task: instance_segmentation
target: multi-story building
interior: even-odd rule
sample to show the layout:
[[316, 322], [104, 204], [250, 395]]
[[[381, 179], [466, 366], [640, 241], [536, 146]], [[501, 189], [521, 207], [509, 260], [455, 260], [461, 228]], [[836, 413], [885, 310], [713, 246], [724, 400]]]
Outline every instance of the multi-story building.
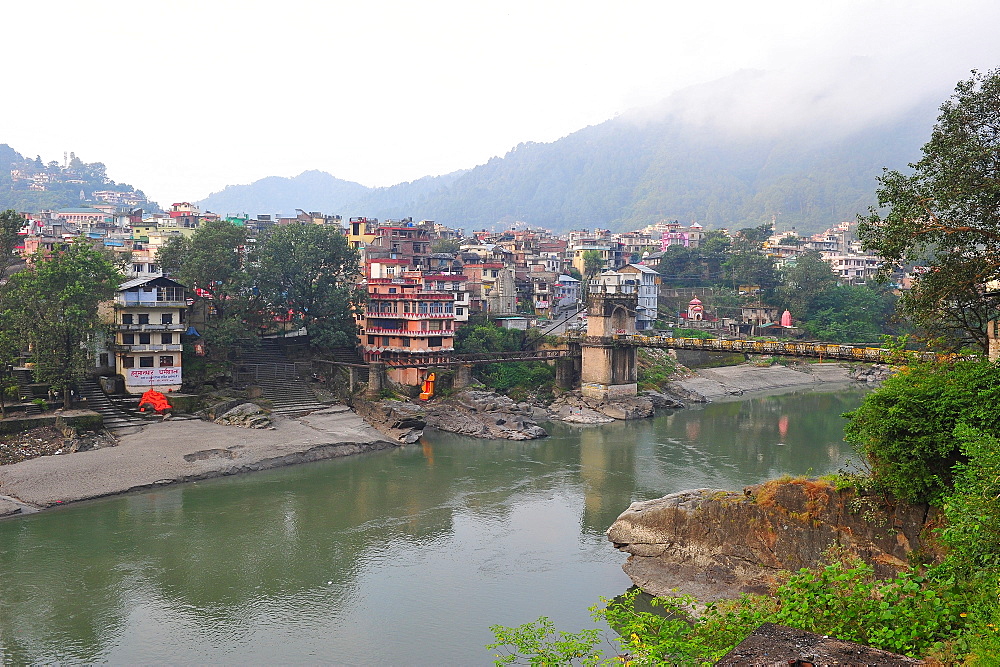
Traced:
[[823, 253], [824, 260], [828, 262], [841, 283], [854, 284], [864, 283], [876, 276], [882, 262], [878, 257], [871, 255], [862, 255], [831, 253]]
[[114, 302], [115, 370], [124, 377], [126, 392], [133, 394], [141, 394], [152, 387], [159, 391], [179, 391], [182, 383], [182, 350], [181, 335], [186, 329], [185, 321], [187, 308], [184, 286], [165, 277], [132, 279], [120, 285]]
[[389, 378], [396, 382], [411, 385], [419, 384], [426, 373], [426, 367], [445, 361], [454, 348], [455, 297], [452, 291], [428, 291], [420, 272], [406, 272], [402, 276], [393, 278], [368, 278], [368, 300], [360, 333], [365, 361], [370, 362], [398, 358], [419, 362], [424, 368], [388, 368]]
[[647, 266], [639, 264], [630, 264], [619, 269], [618, 273], [629, 279], [634, 280], [637, 287], [637, 293], [638, 299], [636, 321], [636, 330], [640, 331], [652, 329], [658, 317], [658, 289], [660, 281], [659, 273]]

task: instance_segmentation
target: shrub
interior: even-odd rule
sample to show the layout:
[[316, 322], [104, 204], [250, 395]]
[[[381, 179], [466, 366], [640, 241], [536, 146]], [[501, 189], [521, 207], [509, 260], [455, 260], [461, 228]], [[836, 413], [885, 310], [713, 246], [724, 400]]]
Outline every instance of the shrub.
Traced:
[[918, 363], [905, 368], [885, 381], [879, 390], [868, 395], [859, 408], [845, 415], [850, 420], [845, 430], [847, 440], [853, 443], [870, 467], [875, 484], [905, 501], [939, 503], [952, 484], [953, 466], [967, 459], [953, 433], [957, 424], [964, 423], [989, 435], [1000, 435], [1000, 367], [985, 361], [960, 361], [952, 363]]

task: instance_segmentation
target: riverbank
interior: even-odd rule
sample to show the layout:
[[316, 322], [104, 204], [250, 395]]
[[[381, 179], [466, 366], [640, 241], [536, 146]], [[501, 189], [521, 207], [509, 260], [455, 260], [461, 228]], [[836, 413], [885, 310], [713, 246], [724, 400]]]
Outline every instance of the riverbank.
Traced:
[[335, 406], [298, 418], [277, 418], [273, 429], [261, 430], [235, 428], [196, 420], [153, 422], [139, 432], [123, 436], [117, 446], [66, 455], [44, 456], [0, 467], [0, 516], [28, 513], [49, 507], [175, 483], [193, 481], [397, 447], [399, 443], [391, 442], [344, 406]]
[[[117, 446], [67, 454], [40, 457], [0, 467], [0, 517], [30, 513], [49, 507], [176, 483], [199, 480], [391, 448], [405, 444], [378, 430], [345, 406], [333, 406], [299, 418], [277, 418], [273, 428], [261, 430], [237, 428], [196, 420], [181, 420], [149, 423], [136, 433], [122, 436]], [[762, 367], [750, 365], [699, 370], [695, 376], [671, 383], [674, 394], [691, 403], [738, 399], [746, 394], [828, 384], [846, 384], [854, 381], [846, 364], [802, 364], [796, 368], [780, 366]], [[613, 420], [602, 413], [600, 419], [584, 420], [585, 406], [563, 405], [553, 405], [547, 418], [574, 423], [599, 423]], [[523, 426], [535, 426], [535, 422], [527, 417], [529, 406], [524, 406]], [[544, 410], [537, 409], [538, 417], [544, 419]], [[571, 413], [568, 417], [558, 411], [563, 408]], [[615, 414], [616, 419], [629, 418]]]
[[749, 393], [826, 384], [836, 385], [856, 382], [848, 364], [828, 363], [798, 364], [793, 366], [774, 365], [765, 367], [743, 364], [736, 366], [698, 369], [695, 376], [669, 383], [670, 393], [683, 401], [706, 402], [739, 396]]

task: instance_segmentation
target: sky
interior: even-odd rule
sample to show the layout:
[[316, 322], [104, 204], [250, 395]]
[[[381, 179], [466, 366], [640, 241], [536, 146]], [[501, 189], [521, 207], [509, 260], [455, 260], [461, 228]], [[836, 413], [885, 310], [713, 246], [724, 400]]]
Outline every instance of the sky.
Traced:
[[60, 161], [69, 150], [86, 162], [104, 162], [111, 178], [137, 186], [159, 204], [200, 199], [229, 185], [316, 169], [369, 186], [383, 186], [472, 167], [527, 141], [549, 142], [614, 117], [664, 108], [663, 99], [688, 100], [692, 89], [714, 91], [710, 83], [748, 69], [764, 72], [759, 85], [714, 100], [709, 92], [687, 108], [690, 115], [743, 124], [744, 131], [767, 131], [806, 114], [823, 114], [833, 123], [884, 113], [931, 94], [943, 101], [970, 71], [1000, 68], [1000, 4], [992, 0], [775, 1], [759, 0], [645, 1], [449, 0], [397, 1], [287, 0], [54, 0], [2, 3], [0, 81], [7, 98], [0, 108], [0, 140], [26, 156]]

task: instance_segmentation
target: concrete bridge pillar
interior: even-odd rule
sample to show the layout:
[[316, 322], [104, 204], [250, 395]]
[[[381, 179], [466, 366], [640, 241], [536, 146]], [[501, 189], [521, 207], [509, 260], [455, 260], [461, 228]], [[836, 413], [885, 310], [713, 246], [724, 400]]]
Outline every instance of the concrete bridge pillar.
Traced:
[[567, 356], [556, 359], [555, 370], [555, 380], [556, 384], [559, 388], [567, 390], [577, 387], [578, 377], [577, 368], [579, 364], [579, 359], [571, 356]]
[[454, 389], [461, 389], [469, 386], [472, 384], [473, 376], [472, 372], [473, 364], [461, 364], [456, 368], [456, 372], [454, 376], [452, 385]]
[[383, 390], [387, 385], [387, 380], [385, 364], [378, 362], [371, 362], [369, 365], [369, 377], [366, 395], [370, 398], [378, 398]]
[[614, 336], [635, 334], [637, 293], [623, 291], [623, 286], [607, 286], [602, 290], [588, 294], [588, 338], [582, 345], [581, 391], [584, 396], [602, 400], [637, 395], [637, 348], [614, 340]]

